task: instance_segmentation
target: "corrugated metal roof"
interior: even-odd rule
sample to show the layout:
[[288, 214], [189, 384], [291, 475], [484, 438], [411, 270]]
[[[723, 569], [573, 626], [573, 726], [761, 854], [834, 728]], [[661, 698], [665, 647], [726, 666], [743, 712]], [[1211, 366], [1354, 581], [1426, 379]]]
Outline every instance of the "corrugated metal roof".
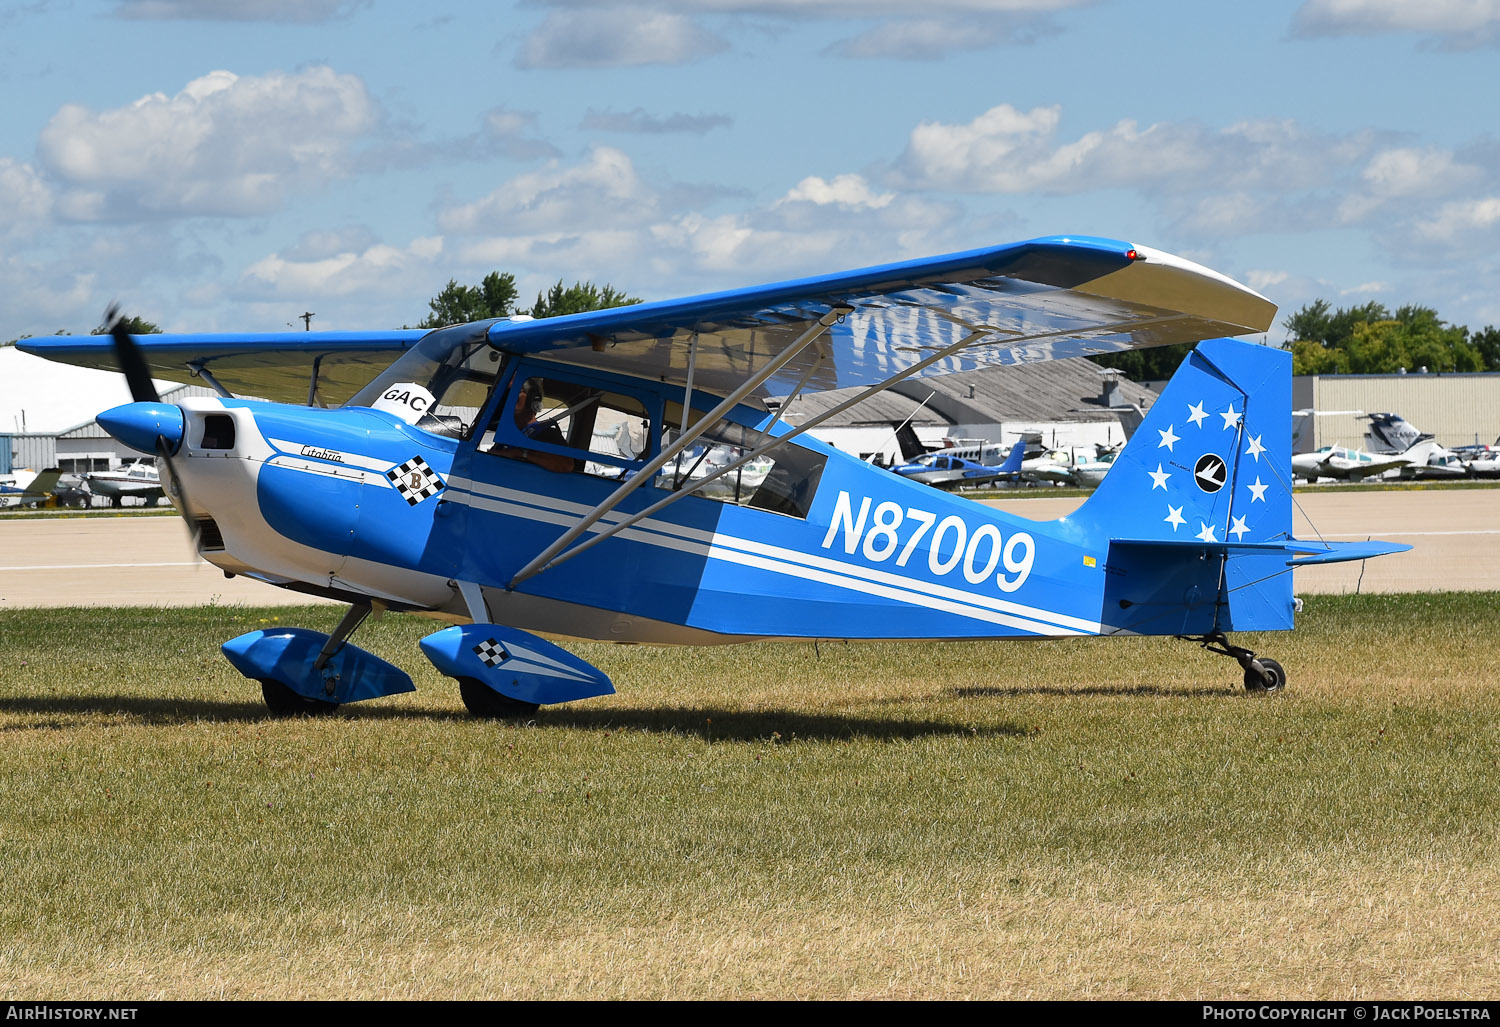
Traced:
[[[926, 405], [913, 420], [913, 424], [977, 424], [1021, 421], [1042, 422], [1102, 421], [1117, 418], [1100, 401], [1109, 373], [1086, 359], [1070, 359], [993, 368], [905, 381], [824, 423], [837, 427], [905, 420], [926, 399]], [[858, 390], [846, 389], [800, 396], [790, 405], [784, 417], [794, 425], [850, 399]], [[1112, 375], [1118, 382], [1118, 402], [1148, 408], [1156, 395], [1148, 389], [1118, 375]]]

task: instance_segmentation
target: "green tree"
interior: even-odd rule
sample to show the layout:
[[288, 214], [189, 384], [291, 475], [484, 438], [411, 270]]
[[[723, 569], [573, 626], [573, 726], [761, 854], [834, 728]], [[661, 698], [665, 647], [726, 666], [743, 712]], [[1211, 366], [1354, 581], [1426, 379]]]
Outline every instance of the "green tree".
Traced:
[[[161, 333], [161, 327], [138, 316], [129, 316], [122, 319], [123, 325], [128, 333], [132, 335], [157, 334]], [[111, 330], [112, 324], [101, 324], [90, 331], [92, 335], [99, 335], [108, 334]]]
[[1168, 379], [1173, 375], [1182, 361], [1193, 348], [1191, 343], [1124, 351], [1120, 353], [1091, 356], [1090, 360], [1103, 367], [1121, 370], [1131, 381], [1154, 381]]
[[492, 272], [484, 277], [479, 286], [464, 286], [451, 279], [439, 294], [429, 301], [430, 314], [416, 327], [429, 329], [449, 325], [509, 316], [513, 311], [518, 294], [514, 275], [508, 273]]
[[1500, 357], [1500, 340], [1483, 333], [1471, 343], [1467, 328], [1445, 323], [1433, 308], [1407, 304], [1393, 312], [1376, 302], [1331, 311], [1327, 301], [1319, 299], [1284, 319], [1289, 335], [1285, 346], [1293, 355], [1293, 374], [1388, 373], [1425, 367], [1434, 372], [1477, 371], [1490, 366], [1484, 345], [1494, 346], [1496, 357]]
[[539, 293], [535, 303], [530, 312], [533, 317], [543, 318], [635, 304], [641, 302], [638, 298], [631, 297], [607, 284], [599, 286], [587, 281], [567, 286], [560, 280], [545, 293]]
[[1494, 372], [1500, 372], [1500, 330], [1493, 326], [1487, 326], [1482, 330], [1472, 335], [1469, 341], [1474, 348], [1480, 360], [1482, 370]]
[[427, 329], [494, 318], [508, 317], [515, 313], [526, 313], [539, 318], [632, 304], [641, 302], [607, 284], [599, 286], [587, 281], [565, 286], [561, 280], [547, 291], [538, 294], [536, 303], [530, 311], [519, 311], [516, 307], [518, 293], [514, 274], [495, 271], [487, 275], [478, 286], [461, 285], [451, 279], [440, 293], [429, 301], [430, 314], [417, 327]]

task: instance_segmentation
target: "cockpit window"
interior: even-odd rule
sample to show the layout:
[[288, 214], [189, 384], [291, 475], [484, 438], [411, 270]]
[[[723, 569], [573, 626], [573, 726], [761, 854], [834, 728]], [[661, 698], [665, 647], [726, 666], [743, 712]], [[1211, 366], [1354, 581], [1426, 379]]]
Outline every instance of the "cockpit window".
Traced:
[[469, 438], [486, 398], [504, 363], [503, 354], [490, 346], [484, 333], [439, 330], [427, 335], [345, 404], [388, 411], [422, 429], [454, 438]]
[[[652, 412], [641, 398], [585, 383], [548, 376], [534, 376], [513, 383], [508, 399], [498, 405], [479, 442], [479, 451], [522, 459], [555, 470], [577, 470], [599, 477], [622, 479], [651, 455]], [[527, 454], [543, 454], [572, 461], [571, 466], [556, 459], [534, 458]]]
[[[805, 519], [808, 514], [827, 458], [790, 442], [723, 474], [717, 473], [766, 442], [760, 431], [722, 420], [698, 438], [672, 462], [667, 464], [652, 482], [659, 488], [678, 492], [704, 479], [711, 479], [693, 494], [716, 500]], [[666, 409], [667, 424], [681, 424], [681, 405], [669, 402]], [[671, 441], [677, 433], [670, 430], [666, 441]]]

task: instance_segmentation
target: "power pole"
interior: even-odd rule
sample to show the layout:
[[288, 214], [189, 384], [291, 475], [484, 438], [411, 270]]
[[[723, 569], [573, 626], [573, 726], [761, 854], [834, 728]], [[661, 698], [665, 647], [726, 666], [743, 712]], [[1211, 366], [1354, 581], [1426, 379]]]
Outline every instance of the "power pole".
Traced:
[[300, 316], [300, 319], [304, 320], [305, 326], [305, 330], [310, 331], [310, 324], [311, 320], [316, 314], [312, 312], [306, 312]]

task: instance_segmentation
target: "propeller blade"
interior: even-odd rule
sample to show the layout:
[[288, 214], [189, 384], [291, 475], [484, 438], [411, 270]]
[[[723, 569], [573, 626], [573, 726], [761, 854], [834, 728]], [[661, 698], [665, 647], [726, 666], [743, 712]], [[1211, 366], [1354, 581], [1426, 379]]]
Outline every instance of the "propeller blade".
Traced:
[[[149, 367], [125, 325], [117, 305], [111, 305], [104, 317], [114, 344], [116, 360], [126, 379], [133, 401], [160, 403], [160, 398], [149, 371]], [[155, 440], [156, 456], [170, 477], [171, 485], [178, 499], [177, 508], [188, 528], [195, 553], [199, 542], [199, 527], [189, 512], [185, 486], [173, 463], [171, 446], [163, 436], [158, 435]]]
[[112, 305], [106, 313], [105, 318], [114, 344], [116, 361], [125, 376], [133, 401], [159, 402], [160, 398], [155, 387], [146, 362], [130, 333], [126, 330], [124, 320], [117, 305]]
[[173, 460], [170, 446], [164, 437], [158, 436], [156, 440], [156, 454], [159, 461], [163, 464], [170, 481], [169, 489], [176, 494], [178, 511], [188, 528], [195, 553], [198, 547], [200, 532], [198, 523], [189, 512], [189, 504], [183, 479], [177, 472]]

